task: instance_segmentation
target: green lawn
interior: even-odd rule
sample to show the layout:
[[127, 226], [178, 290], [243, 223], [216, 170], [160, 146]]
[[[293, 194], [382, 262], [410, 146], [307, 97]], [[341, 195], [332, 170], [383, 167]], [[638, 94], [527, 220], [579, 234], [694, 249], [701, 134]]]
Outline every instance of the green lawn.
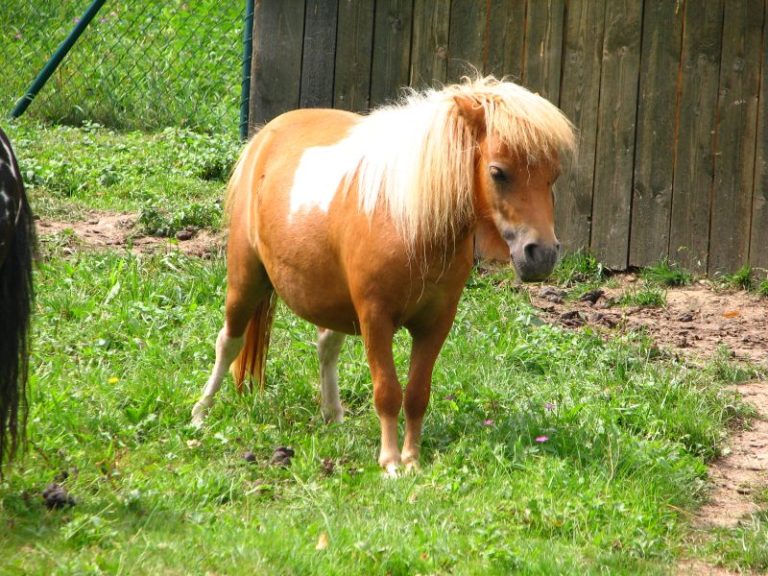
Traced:
[[[157, 130], [167, 126], [185, 126], [208, 132], [237, 134], [242, 74], [244, 0], [221, 1], [217, 0], [165, 0], [159, 3], [136, 0], [109, 0], [104, 5], [25, 113], [25, 117], [73, 125], [89, 121], [116, 128]], [[4, 0], [0, 5], [0, 62], [11, 63], [0, 77], [0, 115], [5, 118], [84, 13], [92, 0]]]
[[[718, 454], [729, 428], [749, 415], [726, 385], [755, 374], [722, 358], [700, 368], [663, 355], [640, 333], [607, 340], [587, 329], [577, 332], [543, 324], [523, 293], [510, 288], [511, 271], [475, 275], [469, 282], [452, 332], [436, 366], [432, 400], [425, 425], [422, 472], [395, 480], [383, 479], [375, 461], [379, 435], [367, 365], [359, 338], [346, 342], [340, 362], [341, 393], [349, 416], [343, 425], [325, 426], [319, 413], [314, 329], [280, 306], [276, 319], [264, 393], [238, 396], [228, 379], [202, 432], [188, 426], [190, 411], [212, 366], [214, 338], [222, 322], [225, 262], [169, 254], [135, 256], [127, 252], [64, 251], [43, 241], [43, 260], [37, 272], [28, 451], [0, 484], [0, 574], [668, 574], [681, 555], [696, 555], [743, 567], [766, 568], [765, 518], [692, 547], [688, 513], [705, 497], [706, 462]], [[118, 135], [103, 129], [56, 129], [24, 124], [12, 127], [25, 174], [32, 170], [30, 198], [42, 214], [64, 216], [94, 208], [142, 210], [152, 203], [174, 215], [196, 201], [215, 227], [219, 225], [218, 204], [237, 145], [224, 140], [215, 153], [184, 131]], [[77, 501], [73, 507], [47, 511], [40, 493], [55, 480]], [[569, 260], [557, 276], [593, 285], [603, 277], [596, 262], [587, 260], [586, 275]], [[273, 450], [290, 445], [296, 452], [289, 468], [269, 464]], [[405, 374], [409, 339], [403, 332], [396, 338], [396, 361]], [[223, 164], [213, 176], [199, 169], [213, 159]], [[115, 178], [100, 179], [106, 165]]]
[[131, 211], [141, 213], [141, 222], [148, 233], [161, 232], [168, 235], [187, 225], [218, 227], [221, 221], [221, 209], [226, 181], [239, 153], [241, 145], [236, 134], [224, 135], [201, 134], [187, 129], [169, 128], [151, 135], [136, 131], [121, 133], [95, 125], [87, 125], [81, 128], [55, 127], [27, 120], [5, 127], [16, 148], [22, 172], [31, 194], [36, 214], [42, 217], [69, 220], [83, 219], [89, 210]]

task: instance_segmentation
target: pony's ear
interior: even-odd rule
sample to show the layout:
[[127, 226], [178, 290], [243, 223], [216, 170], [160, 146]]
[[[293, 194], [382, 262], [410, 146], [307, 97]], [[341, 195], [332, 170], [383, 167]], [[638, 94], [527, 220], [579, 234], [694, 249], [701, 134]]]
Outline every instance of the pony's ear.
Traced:
[[474, 97], [464, 94], [460, 94], [453, 97], [458, 113], [466, 122], [476, 129], [481, 130], [485, 130], [485, 110], [482, 101]]

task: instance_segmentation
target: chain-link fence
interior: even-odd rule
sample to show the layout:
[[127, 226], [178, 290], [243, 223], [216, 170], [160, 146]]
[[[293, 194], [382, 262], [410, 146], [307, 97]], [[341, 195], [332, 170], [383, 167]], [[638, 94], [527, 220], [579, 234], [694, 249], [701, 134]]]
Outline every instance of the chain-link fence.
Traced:
[[[185, 126], [200, 130], [238, 134], [243, 46], [244, 0], [107, 0], [25, 114], [51, 122], [74, 124], [93, 122], [120, 129], [155, 129], [166, 126]], [[89, 6], [92, 0], [2, 0], [0, 9], [0, 114], [7, 115]]]

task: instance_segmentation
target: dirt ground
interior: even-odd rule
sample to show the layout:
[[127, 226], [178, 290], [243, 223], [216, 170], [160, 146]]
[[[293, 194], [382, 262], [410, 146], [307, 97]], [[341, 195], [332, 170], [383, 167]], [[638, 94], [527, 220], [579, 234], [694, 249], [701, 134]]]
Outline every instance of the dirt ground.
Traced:
[[[667, 305], [662, 308], [625, 307], [611, 306], [611, 302], [628, 290], [632, 290], [639, 281], [633, 273], [614, 276], [613, 287], [605, 287], [602, 294], [592, 294], [592, 298], [575, 302], [566, 299], [562, 290], [553, 286], [538, 286], [528, 289], [534, 306], [540, 309], [545, 320], [575, 329], [588, 325], [605, 334], [642, 329], [651, 337], [659, 348], [693, 361], [709, 359], [724, 346], [734, 358], [768, 369], [768, 299], [741, 291], [722, 291], [709, 281], [699, 281], [691, 286], [666, 290]], [[757, 509], [754, 494], [767, 483], [768, 475], [768, 381], [758, 380], [736, 387], [746, 401], [754, 405], [758, 415], [749, 429], [735, 432], [730, 439], [727, 454], [710, 467], [711, 500], [699, 510], [693, 522], [695, 527], [732, 527]], [[135, 253], [178, 250], [204, 258], [223, 252], [225, 235], [202, 230], [185, 230], [172, 239], [141, 235], [136, 224], [137, 214], [92, 213], [84, 221], [72, 222], [38, 220], [38, 232], [42, 242], [60, 246], [65, 252], [80, 249], [128, 249]], [[729, 574], [724, 570], [704, 565], [699, 562], [683, 562], [678, 568], [680, 574]]]
[[530, 291], [533, 304], [543, 311], [548, 321], [574, 327], [590, 325], [601, 331], [642, 329], [663, 349], [693, 360], [710, 358], [722, 346], [726, 346], [734, 358], [749, 361], [768, 368], [768, 299], [742, 291], [721, 291], [706, 279], [691, 286], [668, 289], [666, 293], [667, 306], [662, 308], [624, 307], [611, 306], [611, 302], [619, 298], [625, 291], [634, 289], [639, 281], [634, 274], [614, 276], [615, 288], [602, 287], [603, 293], [596, 301], [558, 302], [561, 291], [554, 287], [544, 287]]
[[206, 230], [184, 229], [174, 238], [165, 238], [141, 234], [137, 224], [138, 214], [130, 213], [102, 213], [92, 212], [86, 219], [79, 221], [61, 221], [42, 219], [37, 221], [38, 234], [43, 244], [59, 245], [67, 252], [78, 248], [91, 249], [128, 249], [134, 253], [147, 253], [180, 250], [184, 253], [204, 258], [208, 258], [224, 250], [225, 241], [223, 233], [213, 233]]

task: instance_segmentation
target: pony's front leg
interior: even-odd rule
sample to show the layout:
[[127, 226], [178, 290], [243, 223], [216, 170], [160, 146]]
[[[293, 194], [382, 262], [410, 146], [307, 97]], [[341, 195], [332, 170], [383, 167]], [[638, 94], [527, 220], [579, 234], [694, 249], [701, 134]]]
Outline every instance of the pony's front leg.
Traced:
[[406, 426], [404, 443], [402, 453], [402, 461], [405, 465], [407, 471], [418, 469], [423, 421], [430, 397], [432, 373], [434, 365], [452, 324], [454, 314], [449, 314], [430, 326], [429, 330], [412, 331], [413, 340], [410, 363], [408, 384], [406, 388], [404, 406]]
[[378, 462], [388, 476], [396, 477], [401, 460], [398, 441], [398, 420], [403, 395], [397, 376], [392, 353], [392, 345], [394, 333], [394, 328], [391, 324], [380, 322], [360, 322], [374, 388], [374, 404], [380, 421], [381, 431], [381, 446]]

